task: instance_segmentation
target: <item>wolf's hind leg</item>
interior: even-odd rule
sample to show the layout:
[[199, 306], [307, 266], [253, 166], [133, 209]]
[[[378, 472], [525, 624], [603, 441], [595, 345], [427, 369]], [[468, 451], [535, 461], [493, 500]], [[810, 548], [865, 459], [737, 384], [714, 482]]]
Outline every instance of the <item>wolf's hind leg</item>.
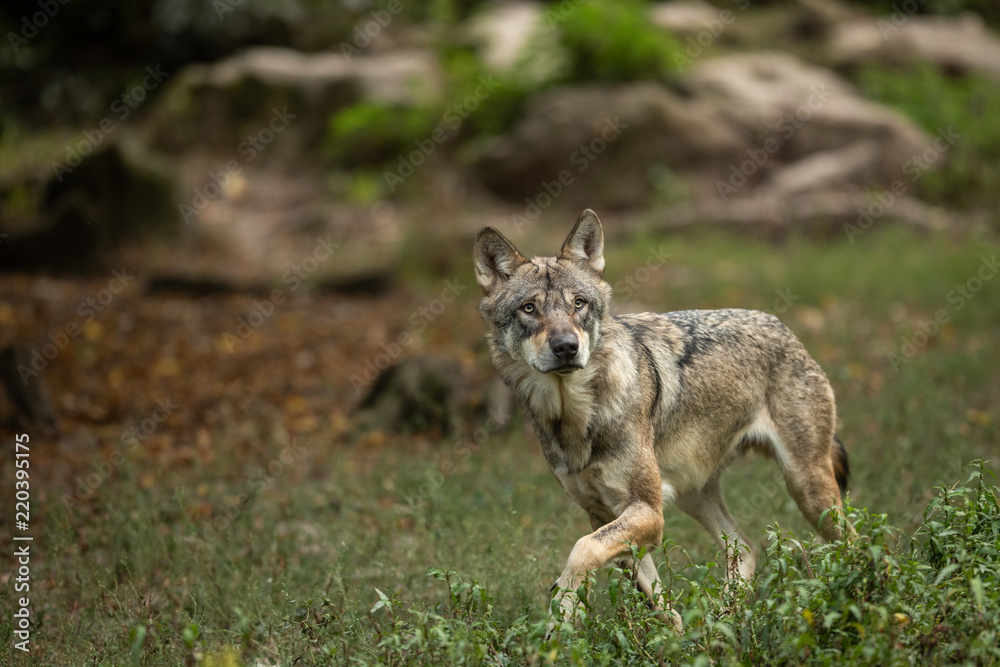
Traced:
[[726, 576], [731, 578], [737, 575], [747, 581], [754, 575], [756, 558], [756, 547], [742, 531], [726, 507], [721, 490], [719, 475], [714, 475], [700, 490], [682, 494], [674, 500], [679, 508], [697, 521], [716, 538], [720, 546], [726, 550], [727, 566]]
[[[843, 513], [839, 487], [831, 462], [827, 459], [805, 463], [790, 462], [782, 466], [787, 488], [802, 514], [820, 533], [828, 541], [836, 541], [842, 539], [843, 535], [839, 522], [834, 519], [833, 513]], [[853, 528], [848, 527], [848, 534], [853, 536]], [[831, 512], [824, 517], [823, 513], [832, 508]]]
[[[843, 538], [842, 522], [841, 486], [846, 486], [848, 473], [847, 454], [834, 435], [836, 413], [833, 392], [827, 379], [811, 359], [806, 362], [800, 359], [801, 364], [787, 368], [787, 375], [774, 385], [768, 398], [768, 410], [774, 429], [771, 440], [774, 453], [786, 482], [786, 487], [803, 515], [828, 542]], [[854, 529], [847, 523], [848, 537], [854, 536]]]
[[[828, 541], [842, 540], [843, 534], [839, 518], [843, 516], [841, 497], [841, 484], [846, 485], [847, 470], [846, 453], [833, 435], [832, 420], [810, 421], [788, 415], [775, 420], [778, 439], [773, 443], [777, 459], [789, 492], [803, 515], [820, 533]], [[853, 528], [848, 525], [847, 531], [850, 537], [854, 534]], [[825, 517], [824, 512], [833, 508]]]

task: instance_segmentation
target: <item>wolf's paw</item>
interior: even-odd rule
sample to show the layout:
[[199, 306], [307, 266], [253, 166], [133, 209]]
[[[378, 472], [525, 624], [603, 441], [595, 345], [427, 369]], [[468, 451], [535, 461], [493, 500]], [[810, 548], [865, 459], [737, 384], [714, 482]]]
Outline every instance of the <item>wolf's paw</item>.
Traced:
[[547, 626], [545, 637], [550, 638], [557, 627], [566, 624], [572, 624], [578, 629], [582, 628], [586, 620], [586, 610], [577, 593], [573, 590], [566, 590], [559, 588], [557, 583], [553, 588], [556, 592], [550, 605], [550, 615], [552, 619]]
[[659, 620], [665, 624], [673, 627], [675, 631], [679, 634], [683, 633], [683, 622], [679, 613], [670, 606], [665, 609], [661, 608], [656, 609], [655, 615]]
[[683, 633], [683, 623], [682, 618], [679, 613], [675, 610], [667, 599], [666, 595], [656, 595], [652, 600], [647, 601], [652, 616], [660, 622], [672, 627], [679, 633]]

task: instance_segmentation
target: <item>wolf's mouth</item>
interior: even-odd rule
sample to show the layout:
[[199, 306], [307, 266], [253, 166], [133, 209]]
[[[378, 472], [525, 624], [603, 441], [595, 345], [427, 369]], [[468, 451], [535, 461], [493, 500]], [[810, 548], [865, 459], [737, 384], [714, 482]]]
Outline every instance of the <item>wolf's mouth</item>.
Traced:
[[581, 370], [584, 366], [577, 364], [567, 364], [549, 370], [548, 373], [555, 373], [561, 375], [567, 375], [579, 370]]

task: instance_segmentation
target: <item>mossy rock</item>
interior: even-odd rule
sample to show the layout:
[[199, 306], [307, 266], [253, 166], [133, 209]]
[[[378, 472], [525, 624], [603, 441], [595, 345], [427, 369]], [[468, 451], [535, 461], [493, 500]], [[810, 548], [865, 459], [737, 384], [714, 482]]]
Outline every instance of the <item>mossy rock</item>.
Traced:
[[251, 161], [248, 138], [263, 134], [262, 143], [270, 143], [280, 131], [280, 140], [264, 151], [266, 159], [289, 155], [297, 159], [316, 151], [326, 135], [330, 116], [339, 109], [363, 102], [374, 102], [406, 107], [416, 105], [417, 99], [440, 89], [440, 76], [435, 58], [427, 51], [398, 52], [346, 57], [340, 51], [309, 54], [278, 47], [256, 47], [216, 63], [189, 66], [174, 77], [152, 111], [148, 126], [150, 144], [160, 150], [175, 153], [208, 150]]
[[66, 271], [71, 272], [101, 270], [109, 259], [109, 253], [120, 245], [171, 235], [178, 230], [180, 220], [175, 203], [175, 183], [168, 170], [153, 156], [136, 147], [125, 148], [119, 143], [111, 143], [82, 158], [77, 165], [58, 170], [43, 189], [37, 227], [6, 240], [0, 248], [0, 266], [6, 269]]

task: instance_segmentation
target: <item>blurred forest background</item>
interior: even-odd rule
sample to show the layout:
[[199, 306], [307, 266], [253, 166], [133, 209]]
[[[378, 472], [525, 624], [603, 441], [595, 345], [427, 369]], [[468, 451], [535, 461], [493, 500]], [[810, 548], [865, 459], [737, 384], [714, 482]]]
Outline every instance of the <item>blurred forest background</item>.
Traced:
[[[543, 617], [549, 585], [588, 522], [550, 478], [534, 437], [489, 367], [471, 263], [472, 238], [482, 224], [498, 227], [526, 254], [554, 254], [582, 207], [595, 208], [605, 224], [608, 267], [619, 311], [748, 306], [777, 313], [802, 339], [832, 379], [853, 471], [852, 498], [910, 534], [938, 485], [963, 480], [970, 460], [997, 456], [999, 300], [996, 255], [1000, 218], [1000, 6], [993, 0], [730, 0], [513, 2], [373, 0], [139, 0], [8, 0], [0, 11], [0, 474], [11, 489], [14, 433], [31, 434], [33, 639], [29, 653], [13, 650], [13, 626], [0, 619], [0, 659], [26, 664], [275, 664], [446, 659], [430, 648], [386, 649], [396, 615], [379, 621], [368, 609], [439, 609], [449, 598], [437, 580], [451, 567], [488, 584], [496, 612], [529, 663], [545, 660], [521, 624]], [[747, 472], [730, 473], [730, 508], [755, 540], [773, 520], [808, 534], [769, 462], [753, 459]], [[715, 544], [688, 518], [669, 510], [666, 535], [689, 549], [667, 558], [679, 567], [714, 561]], [[969, 655], [938, 652], [961, 632], [928, 634], [914, 625], [898, 647], [952, 661]], [[514, 660], [501, 640], [470, 641], [473, 662]], [[0, 584], [5, 603], [17, 598], [5, 564]], [[16, 532], [7, 510], [0, 517], [0, 537]]]

